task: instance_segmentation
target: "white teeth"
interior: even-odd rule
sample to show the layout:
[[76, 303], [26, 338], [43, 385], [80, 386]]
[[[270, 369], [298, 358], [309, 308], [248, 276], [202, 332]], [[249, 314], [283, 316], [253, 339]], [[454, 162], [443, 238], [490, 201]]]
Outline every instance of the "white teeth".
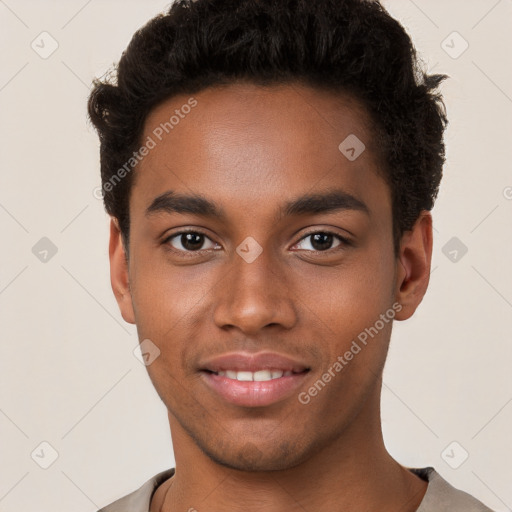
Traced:
[[256, 381], [267, 381], [272, 379], [271, 372], [268, 370], [262, 370], [260, 371], [254, 372], [253, 376], [253, 380]]
[[230, 379], [241, 381], [266, 381], [292, 375], [293, 373], [292, 371], [272, 370], [265, 369], [254, 372], [246, 371], [237, 371], [229, 370], [216, 372], [220, 376], [224, 376]]

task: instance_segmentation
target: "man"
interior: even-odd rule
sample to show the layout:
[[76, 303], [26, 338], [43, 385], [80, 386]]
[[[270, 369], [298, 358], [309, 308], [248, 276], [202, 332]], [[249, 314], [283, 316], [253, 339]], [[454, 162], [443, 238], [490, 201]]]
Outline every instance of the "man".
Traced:
[[438, 88], [445, 75], [427, 75], [419, 69], [411, 39], [377, 2], [358, 0], [195, 0], [181, 0], [137, 32], [119, 62], [116, 82], [97, 82], [89, 100], [89, 116], [100, 134], [102, 185], [106, 210], [111, 216], [110, 258], [112, 287], [124, 319], [136, 325], [149, 375], [168, 412], [176, 465], [147, 481], [141, 488], [101, 510], [105, 512], [251, 511], [485, 511], [490, 509], [467, 494], [451, 487], [433, 468], [414, 469], [401, 466], [385, 450], [380, 423], [380, 396], [383, 369], [394, 321], [412, 317], [428, 287], [432, 247], [432, 209], [441, 178], [444, 155], [443, 132], [447, 122]]

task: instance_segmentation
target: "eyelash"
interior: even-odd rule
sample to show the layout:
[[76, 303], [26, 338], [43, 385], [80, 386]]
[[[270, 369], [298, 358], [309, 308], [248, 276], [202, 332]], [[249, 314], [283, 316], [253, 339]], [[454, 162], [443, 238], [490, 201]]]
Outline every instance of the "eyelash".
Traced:
[[[334, 232], [326, 230], [318, 230], [307, 233], [297, 242], [293, 245], [296, 245], [306, 239], [316, 234], [332, 235], [332, 236], [340, 241], [340, 245], [336, 247], [323, 251], [313, 250], [306, 250], [306, 252], [317, 254], [330, 254], [342, 250], [346, 247], [352, 245], [352, 242], [348, 239]], [[184, 234], [191, 233], [201, 235], [208, 239], [210, 239], [207, 234], [197, 229], [185, 230], [173, 234], [166, 238], [162, 243], [166, 249], [171, 252], [180, 254], [186, 257], [192, 257], [196, 255], [204, 253], [206, 251], [217, 250], [219, 249], [204, 249], [193, 251], [176, 249], [168, 244], [171, 240]], [[209, 240], [215, 243], [213, 240]]]

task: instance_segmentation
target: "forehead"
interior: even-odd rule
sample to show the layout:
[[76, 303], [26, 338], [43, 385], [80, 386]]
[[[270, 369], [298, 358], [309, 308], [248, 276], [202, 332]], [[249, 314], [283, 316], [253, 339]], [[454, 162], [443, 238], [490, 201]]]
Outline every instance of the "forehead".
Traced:
[[145, 122], [142, 141], [153, 140], [155, 145], [136, 167], [133, 196], [134, 208], [142, 211], [157, 196], [169, 190], [206, 195], [240, 208], [240, 197], [245, 203], [261, 201], [263, 193], [267, 203], [283, 200], [284, 195], [295, 196], [311, 191], [341, 188], [359, 198], [365, 197], [371, 202], [377, 198], [371, 195], [388, 194], [387, 187], [378, 174], [379, 164], [371, 120], [364, 107], [355, 98], [297, 84], [261, 86], [247, 82], [207, 88], [196, 94], [180, 94], [165, 101], [151, 111]]

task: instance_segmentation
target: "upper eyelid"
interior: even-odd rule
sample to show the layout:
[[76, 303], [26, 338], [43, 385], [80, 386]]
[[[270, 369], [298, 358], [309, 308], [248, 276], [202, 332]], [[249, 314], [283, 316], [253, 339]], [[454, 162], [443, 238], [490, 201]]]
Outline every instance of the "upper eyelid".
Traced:
[[[310, 236], [314, 235], [318, 233], [326, 234], [331, 235], [336, 238], [337, 238], [341, 245], [353, 245], [350, 239], [344, 236], [334, 232], [330, 230], [315, 230], [317, 231], [312, 231], [305, 234], [295, 243], [292, 245], [294, 246], [298, 244]], [[337, 249], [339, 247], [335, 247], [322, 251], [309, 250], [306, 252], [311, 252], [328, 253]]]
[[[216, 244], [218, 243], [211, 239], [207, 234], [202, 231], [198, 229], [191, 229], [189, 230], [184, 230], [177, 232], [165, 237], [162, 243], [167, 244], [174, 238], [184, 234], [193, 233], [203, 235], [204, 237], [209, 239], [212, 243]], [[192, 253], [196, 252], [197, 253], [206, 250], [212, 250], [210, 249], [203, 249], [196, 251], [185, 251], [178, 249], [172, 248], [175, 250], [179, 252], [188, 252]]]

